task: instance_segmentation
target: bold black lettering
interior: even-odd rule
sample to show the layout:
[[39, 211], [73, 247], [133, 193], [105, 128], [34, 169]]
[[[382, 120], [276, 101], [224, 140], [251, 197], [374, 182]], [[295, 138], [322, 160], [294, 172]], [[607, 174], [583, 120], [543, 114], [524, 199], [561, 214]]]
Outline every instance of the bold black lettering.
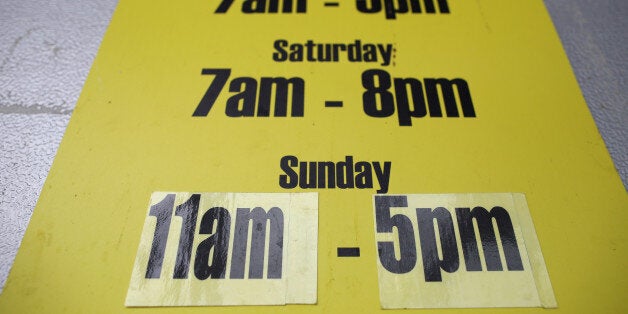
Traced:
[[407, 0], [400, 0], [396, 1], [398, 3], [398, 7], [395, 7], [395, 1], [396, 0], [382, 0], [384, 1], [385, 13], [386, 19], [395, 19], [397, 13], [407, 13], [408, 11]]
[[[366, 90], [363, 94], [363, 109], [366, 114], [372, 117], [387, 117], [392, 115], [395, 111], [394, 96], [388, 91], [391, 86], [391, 80], [390, 76], [386, 71], [377, 69], [370, 69], [372, 70], [367, 70], [362, 73], [362, 85]], [[377, 99], [378, 94], [382, 105], [378, 107]], [[378, 83], [376, 85], [376, 78]]]
[[215, 13], [226, 13], [231, 6], [233, 4], [234, 0], [222, 0], [219, 6], [216, 10]]
[[202, 69], [202, 75], [215, 75], [214, 79], [208, 88], [205, 94], [199, 103], [192, 116], [207, 116], [227, 81], [230, 75], [231, 71], [230, 69], [209, 69], [205, 68], [207, 69]]
[[[425, 280], [428, 282], [442, 281], [441, 273], [441, 269], [450, 273], [455, 272], [459, 267], [459, 258], [453, 222], [451, 215], [448, 210], [442, 207], [438, 207], [432, 211], [430, 208], [417, 208], [416, 210], [418, 221], [418, 227], [424, 270]], [[434, 227], [434, 219], [436, 221], [438, 228], [442, 254], [442, 260], [439, 256], [437, 244], [436, 233]]]
[[416, 253], [416, 246], [412, 223], [407, 216], [400, 214], [390, 216], [390, 207], [408, 207], [407, 196], [395, 196], [377, 195], [375, 198], [375, 213], [376, 231], [379, 233], [393, 233], [393, 227], [397, 227], [397, 233], [399, 237], [399, 247], [400, 257], [395, 256], [394, 242], [390, 241], [377, 241], [379, 261], [385, 269], [396, 274], [402, 274], [412, 271], [415, 267], [417, 258]]
[[[421, 9], [420, 1], [418, 0], [410, 0], [411, 11], [414, 13], [420, 13], [422, 12]], [[429, 1], [431, 0], [426, 0]]]
[[289, 155], [287, 156], [283, 156], [280, 161], [280, 168], [286, 173], [279, 176], [279, 184], [282, 188], [286, 189], [290, 189], [295, 188], [298, 184], [298, 175], [292, 168], [298, 166], [298, 158], [294, 156]]
[[188, 275], [194, 237], [196, 230], [196, 224], [200, 200], [200, 194], [193, 194], [187, 201], [182, 204], [177, 206], [174, 214], [182, 218], [182, 222], [177, 255], [173, 278], [178, 279], [187, 279]]
[[[297, 0], [297, 13], [306, 13], [307, 9], [307, 0]], [[285, 10], [286, 4], [284, 4], [284, 12], [286, 12]], [[292, 2], [289, 3], [292, 4]]]
[[269, 222], [269, 247], [268, 258], [267, 277], [272, 279], [281, 278], [282, 274], [284, 220], [283, 213], [280, 208], [275, 207], [271, 208], [267, 213], [260, 207], [255, 207], [252, 211], [248, 208], [238, 208], [236, 218], [231, 266], [230, 278], [235, 279], [244, 279], [244, 268], [247, 255], [247, 247], [249, 226], [252, 222], [251, 245], [249, 263], [249, 268], [248, 279], [261, 279], [263, 276], [263, 270], [265, 254], [265, 243], [267, 219]]
[[315, 45], [313, 41], [312, 40], [308, 40], [305, 45], [306, 49], [307, 60], [310, 62], [313, 62], [317, 60], [314, 57], [314, 49]]
[[247, 14], [254, 13], [263, 13], [265, 12], [266, 4], [266, 0], [245, 0], [242, 6], [242, 12]]
[[335, 188], [336, 179], [335, 176], [335, 164], [332, 162], [319, 162], [317, 166], [318, 166], [318, 188]]
[[433, 117], [442, 117], [441, 105], [439, 97], [438, 86], [440, 86], [447, 116], [448, 117], [459, 117], [459, 115], [456, 98], [454, 93], [453, 86], [456, 86], [457, 93], [459, 97], [464, 117], [474, 117], [476, 116], [467, 82], [461, 78], [450, 80], [441, 78], [439, 79], [425, 79], [424, 81], [428, 103], [430, 116]]
[[316, 162], [309, 162], [309, 168], [308, 166], [308, 162], [299, 162], [299, 187], [303, 189], [313, 188], [317, 188], [317, 169]]
[[480, 271], [482, 270], [473, 221], [475, 219], [482, 244], [487, 270], [492, 271], [499, 271], [503, 270], [492, 220], [495, 219], [497, 225], [508, 270], [524, 270], [511, 219], [507, 211], [501, 207], [493, 207], [489, 213], [484, 207], [475, 207], [470, 212], [469, 208], [456, 208], [458, 224], [467, 271]]
[[[219, 207], [212, 207], [203, 216], [201, 220], [199, 234], [211, 234], [208, 238], [200, 242], [197, 248], [195, 257], [194, 270], [196, 278], [200, 280], [204, 280], [208, 278], [220, 279], [225, 278], [228, 252], [231, 220], [229, 213], [225, 208]], [[212, 234], [214, 227], [214, 223], [216, 223], [216, 232]], [[211, 265], [209, 262], [212, 249], [213, 247], [213, 252], [211, 256]]]
[[303, 56], [303, 45], [299, 44], [291, 44], [290, 47], [290, 53], [289, 60], [292, 62], [302, 62], [304, 57]]
[[362, 45], [360, 40], [355, 40], [355, 42], [351, 44], [347, 45], [347, 52], [348, 60], [351, 62], [361, 62], [362, 60]]
[[268, 77], [262, 77], [260, 85], [259, 104], [257, 115], [263, 117], [268, 117], [270, 112], [273, 90], [275, 91], [274, 116], [279, 117], [286, 117], [287, 113], [288, 99], [288, 91], [291, 90], [292, 97], [291, 104], [291, 117], [303, 117], [304, 113], [304, 88], [305, 84], [303, 79], [297, 77], [288, 79], [281, 77], [274, 78]]
[[362, 13], [377, 13], [381, 11], [381, 4], [380, 0], [357, 0], [356, 2], [357, 10]]
[[373, 44], [365, 44], [363, 47], [363, 58], [364, 62], [373, 62], [377, 61], [377, 60], [378, 53], [377, 46]]
[[373, 188], [373, 179], [371, 167], [370, 163], [366, 162], [357, 162], [355, 165], [355, 170], [356, 174], [355, 179], [355, 184], [356, 188], [362, 189], [367, 188]]
[[333, 61], [335, 62], [339, 61], [340, 50], [341, 51], [346, 51], [347, 48], [345, 44], [333, 44], [333, 48], [334, 52], [333, 53], [334, 57]]
[[153, 237], [150, 254], [145, 276], [146, 279], [155, 278], [160, 278], [166, 245], [168, 237], [175, 197], [175, 194], [168, 194], [162, 201], [150, 207], [149, 215], [156, 217], [156, 225]]
[[341, 189], [354, 188], [354, 181], [353, 168], [354, 170], [353, 161], [353, 156], [346, 156], [344, 162], [338, 162], [336, 165], [336, 186]]
[[331, 44], [317, 44], [317, 60], [320, 62], [328, 62], [332, 61], [332, 48]]
[[[426, 13], [436, 13], [434, 2], [433, 0], [424, 0], [425, 8]], [[439, 12], [442, 13], [450, 13], [448, 4], [447, 0], [438, 0]]]
[[[248, 77], [241, 77], [231, 80], [229, 91], [232, 92], [239, 92], [241, 93], [231, 96], [227, 101], [225, 111], [226, 115], [230, 117], [253, 117], [255, 112], [255, 106], [257, 90], [257, 82], [255, 79]], [[240, 102], [243, 105], [240, 107]]]
[[[386, 19], [396, 19], [397, 13], [408, 13], [408, 0], [357, 0], [356, 5], [359, 12], [364, 13], [376, 13], [381, 12], [383, 3]], [[423, 0], [423, 4], [425, 8], [425, 13], [432, 14], [436, 13], [436, 8], [433, 0]], [[439, 12], [442, 14], [450, 13], [447, 0], [437, 0]], [[420, 13], [422, 12], [420, 0], [409, 0], [412, 13]]]
[[390, 64], [393, 56], [393, 51], [394, 49], [392, 44], [383, 45], [381, 44], [377, 44], [377, 48], [382, 57], [382, 61], [381, 66], [386, 66]]
[[274, 61], [281, 62], [286, 61], [288, 56], [287, 51], [283, 48], [288, 46], [288, 41], [286, 40], [276, 40], [274, 43], [274, 47], [276, 51], [272, 55]]
[[[282, 13], [291, 13], [292, 11], [293, 5], [293, 1], [291, 0], [283, 0], [282, 11]], [[269, 3], [269, 7], [268, 12], [271, 13], [277, 13], [279, 10], [279, 0], [270, 0]], [[306, 1], [308, 0], [297, 0], [297, 13], [305, 13], [306, 11]]]
[[[397, 104], [399, 124], [401, 126], [411, 126], [412, 124], [411, 118], [414, 117], [420, 118], [425, 116], [427, 112], [424, 97], [422, 85], [419, 80], [411, 78], [402, 79], [397, 77], [394, 81]], [[412, 99], [412, 103], [413, 109], [411, 109], [407, 92], [409, 86]]]
[[390, 179], [391, 167], [392, 163], [389, 161], [385, 161], [382, 168], [379, 162], [373, 162], [373, 168], [380, 186], [380, 189], [375, 192], [379, 193], [387, 193], [389, 185]]
[[[425, 12], [431, 14], [436, 13], [436, 8], [433, 0], [423, 0], [425, 8]], [[410, 0], [411, 11], [414, 13], [422, 13], [420, 2], [420, 0]], [[449, 8], [447, 0], [438, 0], [438, 5], [439, 11], [442, 15], [442, 13], [449, 13]]]

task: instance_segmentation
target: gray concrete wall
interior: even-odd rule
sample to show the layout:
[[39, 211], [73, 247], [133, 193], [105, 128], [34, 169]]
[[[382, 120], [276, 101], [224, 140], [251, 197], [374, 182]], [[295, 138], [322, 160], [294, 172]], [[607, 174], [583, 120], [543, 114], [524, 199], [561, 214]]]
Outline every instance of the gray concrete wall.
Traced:
[[[117, 2], [113, 0], [83, 1], [68, 0], [3, 0], [0, 10], [0, 96], [0, 222], [0, 287], [4, 286], [9, 271], [55, 154], [94, 57]], [[544, 0], [568, 55], [587, 103], [625, 185], [628, 186], [628, 97], [626, 80], [628, 41], [628, 0]]]

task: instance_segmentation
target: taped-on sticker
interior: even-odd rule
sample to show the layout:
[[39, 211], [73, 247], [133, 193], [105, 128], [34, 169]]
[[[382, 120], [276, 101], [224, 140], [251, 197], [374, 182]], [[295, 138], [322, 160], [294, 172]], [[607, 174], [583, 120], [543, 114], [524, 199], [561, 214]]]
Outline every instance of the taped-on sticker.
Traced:
[[404, 308], [516, 307], [557, 307], [543, 258], [524, 195], [503, 193], [499, 194], [432, 194], [374, 195], [375, 227], [380, 298], [382, 307], [387, 309]]
[[317, 274], [318, 200], [317, 193], [218, 193], [154, 192], [151, 197], [127, 295], [126, 306], [191, 306], [214, 305], [255, 305], [316, 304]]

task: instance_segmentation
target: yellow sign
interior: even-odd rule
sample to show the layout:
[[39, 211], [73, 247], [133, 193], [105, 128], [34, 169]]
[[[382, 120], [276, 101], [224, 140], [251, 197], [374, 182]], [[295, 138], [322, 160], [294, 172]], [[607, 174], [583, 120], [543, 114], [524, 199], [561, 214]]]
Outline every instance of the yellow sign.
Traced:
[[[391, 196], [408, 195], [408, 206], [415, 206], [415, 194], [524, 193], [558, 306], [557, 313], [628, 312], [623, 297], [628, 288], [626, 279], [628, 198], [588, 111], [542, 1], [384, 0], [327, 1], [299, 0], [211, 0], [168, 1], [120, 0], [50, 171], [0, 300], [0, 313], [130, 313], [147, 311], [136, 306], [198, 305], [147, 309], [166, 313], [207, 312], [200, 304], [234, 304], [210, 308], [213, 313], [378, 313], [385, 307], [441, 306], [422, 299], [403, 304], [380, 295], [380, 285], [391, 286], [390, 278], [378, 276], [379, 254], [375, 247], [390, 235], [374, 231], [373, 194]], [[278, 206], [269, 201], [259, 206], [267, 213], [276, 205], [293, 228], [295, 208], [310, 201], [285, 205], [285, 198], [305, 193], [318, 193], [318, 239], [307, 238], [305, 250], [316, 241], [316, 255], [295, 255], [284, 245], [282, 262], [308, 259], [305, 284], [309, 289], [316, 259], [316, 302], [295, 300], [290, 295], [301, 295], [282, 268], [282, 279], [267, 278], [269, 262], [265, 260], [263, 278], [246, 278], [250, 267], [244, 265], [244, 278], [231, 278], [233, 248], [228, 252], [225, 279], [214, 278], [208, 254], [196, 254], [204, 240], [216, 235], [201, 227], [201, 219], [216, 206], [227, 209], [234, 229], [239, 208], [256, 208], [254, 203], [232, 203], [212, 200], [242, 193], [282, 195]], [[416, 266], [406, 275], [418, 285], [441, 285], [434, 291], [458, 293], [452, 279], [480, 295], [482, 302], [459, 301], [460, 295], [443, 307], [547, 306], [534, 273], [542, 263], [532, 250], [518, 201], [506, 202], [502, 195], [491, 201], [476, 199], [459, 206], [503, 207], [511, 217], [524, 271], [467, 271], [462, 248], [458, 250], [459, 266], [457, 272], [440, 271], [443, 282], [425, 282], [419, 245]], [[167, 200], [169, 194], [175, 195], [159, 278], [156, 263], [147, 274], [156, 224], [149, 208]], [[526, 288], [530, 296], [517, 295], [514, 303], [488, 298], [481, 287], [492, 276], [503, 278], [492, 282]], [[182, 218], [175, 209], [200, 193], [197, 229], [181, 237]], [[175, 254], [181, 241], [188, 243], [189, 269], [180, 274]], [[261, 295], [246, 304], [281, 304], [269, 306], [241, 306], [235, 295], [255, 290]], [[443, 207], [457, 220], [456, 206], [429, 201], [425, 208]], [[403, 212], [419, 236], [416, 207]], [[205, 256], [199, 275], [195, 273], [196, 256]], [[312, 221], [296, 225], [299, 232], [312, 227]], [[198, 191], [157, 194], [147, 203], [154, 191]], [[520, 308], [512, 312], [525, 313], [540, 309]], [[286, 233], [285, 241], [303, 236]], [[217, 302], [217, 293], [232, 299]], [[405, 313], [402, 308], [386, 312]]]
[[316, 193], [283, 193], [253, 194], [231, 193], [175, 193], [157, 192], [152, 195], [126, 301], [126, 306], [243, 305], [282, 305], [291, 303], [316, 304], [317, 272], [317, 240], [318, 222]]
[[524, 195], [520, 194], [413, 194], [409, 195], [374, 195], [375, 230], [377, 245], [380, 298], [383, 308], [435, 308], [470, 307], [557, 307], [538, 241]]

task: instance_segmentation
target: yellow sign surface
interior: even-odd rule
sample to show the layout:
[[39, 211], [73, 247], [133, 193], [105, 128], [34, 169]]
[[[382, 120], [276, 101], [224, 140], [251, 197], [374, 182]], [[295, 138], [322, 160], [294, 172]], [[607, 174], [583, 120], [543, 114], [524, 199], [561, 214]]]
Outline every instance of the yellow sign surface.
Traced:
[[294, 303], [316, 304], [317, 272], [317, 240], [318, 222], [317, 193], [177, 193], [157, 192], [152, 195], [125, 305], [130, 306], [278, 305]]
[[[51, 169], [0, 300], [0, 313], [233, 313], [378, 313], [396, 305], [380, 298], [380, 286], [399, 287], [379, 275], [377, 242], [387, 241], [374, 227], [373, 195], [408, 196], [409, 205], [417, 194], [524, 193], [557, 303], [557, 313], [593, 313], [628, 312], [624, 297], [628, 288], [626, 279], [628, 198], [587, 109], [542, 1], [382, 0], [332, 1], [290, 0], [140, 1], [120, 0]], [[193, 306], [163, 307], [177, 303], [163, 298], [163, 289], [141, 295], [152, 282], [173, 283], [177, 298], [202, 299], [220, 293], [231, 296], [256, 289], [255, 284], [278, 284], [277, 290], [259, 287], [260, 297], [251, 304], [268, 304], [266, 296], [273, 291], [299, 291], [267, 278], [231, 278], [231, 268], [222, 280], [210, 276], [197, 286], [192, 257], [204, 239], [227, 233], [197, 229], [181, 238], [181, 218], [175, 211], [195, 195], [179, 193], [156, 194], [146, 206], [154, 191], [199, 191], [199, 220], [211, 209], [210, 199], [236, 193], [318, 194], [317, 252], [298, 257], [316, 263], [316, 303], [258, 306]], [[458, 293], [456, 283], [474, 290], [487, 302], [472, 304], [461, 301], [456, 306], [487, 307], [468, 311], [502, 313], [502, 306], [514, 306], [513, 314], [546, 311], [488, 298], [481, 288], [498, 271], [467, 271], [462, 248], [458, 272], [440, 274], [449, 283], [437, 293]], [[168, 194], [176, 195], [160, 278], [146, 277], [149, 262], [141, 259], [154, 236], [150, 207], [164, 201]], [[537, 270], [521, 215], [499, 196], [482, 206], [487, 210], [500, 205], [511, 215], [520, 249], [524, 279], [506, 279], [499, 285], [523, 286], [533, 294], [528, 269]], [[181, 239], [192, 241], [188, 279], [175, 277], [176, 257], [167, 252], [178, 249]], [[411, 271], [415, 284], [424, 284], [421, 250], [417, 245], [417, 266]], [[226, 202], [222, 206], [237, 221], [238, 206], [253, 210], [257, 205], [236, 205]], [[299, 233], [310, 229], [312, 222], [293, 224], [293, 216], [284, 216]], [[418, 224], [415, 207], [414, 215], [404, 214], [415, 228]], [[432, 303], [426, 313], [448, 311]], [[238, 291], [222, 292], [219, 280]], [[428, 203], [445, 207], [456, 220], [455, 207]], [[227, 267], [231, 267], [234, 251], [227, 252]], [[440, 299], [459, 300], [465, 297], [440, 295]], [[277, 295], [276, 304], [294, 303]], [[413, 310], [391, 309], [386, 313], [403, 313]], [[285, 246], [285, 261], [294, 261]], [[218, 289], [199, 296], [199, 289]], [[276, 205], [258, 205], [267, 211]], [[268, 273], [269, 259], [261, 267]], [[201, 278], [211, 271], [200, 269]], [[514, 276], [516, 271], [501, 271]]]

